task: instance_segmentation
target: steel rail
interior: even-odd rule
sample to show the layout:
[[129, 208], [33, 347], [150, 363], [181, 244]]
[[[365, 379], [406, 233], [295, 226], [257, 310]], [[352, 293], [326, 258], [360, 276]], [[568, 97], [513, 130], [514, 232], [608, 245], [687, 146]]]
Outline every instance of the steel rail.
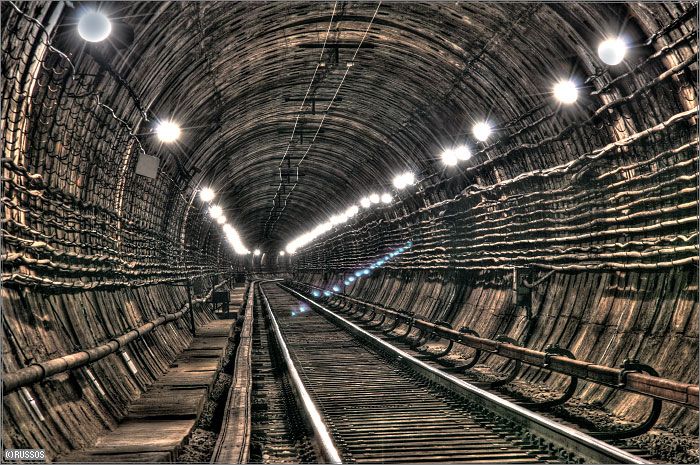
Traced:
[[548, 419], [536, 413], [515, 404], [433, 367], [417, 359], [408, 353], [377, 337], [286, 285], [279, 284], [280, 287], [295, 296], [307, 302], [337, 324], [374, 347], [388, 354], [427, 379], [480, 404], [499, 416], [531, 430], [534, 434], [592, 463], [625, 463], [644, 464], [649, 462], [602, 441], [589, 436], [582, 432]]
[[88, 365], [115, 353], [135, 340], [149, 333], [158, 327], [170, 322], [178, 320], [188, 312], [194, 303], [204, 303], [212, 294], [213, 290], [222, 286], [227, 283], [224, 281], [213, 288], [207, 295], [197, 299], [193, 299], [178, 312], [165, 314], [138, 327], [130, 330], [118, 336], [111, 338], [109, 342], [87, 349], [38, 363], [34, 363], [11, 373], [2, 373], [2, 395], [4, 396], [13, 392], [20, 388], [39, 382], [51, 376], [77, 368]]
[[253, 380], [252, 369], [254, 302], [254, 297], [256, 281], [251, 281], [248, 287], [244, 310], [244, 318], [235, 357], [233, 380], [229, 390], [225, 407], [225, 418], [223, 422], [209, 463], [242, 464], [250, 463], [250, 454], [252, 423], [252, 403], [251, 396]]
[[262, 286], [259, 286], [260, 293], [277, 343], [291, 380], [291, 384], [297, 398], [302, 411], [302, 416], [309, 424], [309, 426], [316, 440], [316, 444], [322, 463], [331, 463], [338, 464], [342, 463], [340, 454], [319, 411], [305, 387], [292, 359], [283, 335]]
[[[358, 304], [373, 308], [377, 311], [407, 323], [411, 322], [413, 328], [431, 331], [440, 337], [479, 350], [515, 360], [519, 360], [523, 363], [610, 387], [666, 401], [697, 410], [699, 402], [699, 385], [680, 382], [635, 371], [628, 371], [623, 368], [608, 367], [583, 360], [570, 359], [564, 356], [552, 355], [543, 352], [461, 332], [387, 308], [353, 298], [339, 293], [330, 292], [336, 297]], [[294, 281], [294, 284], [322, 291], [331, 292], [322, 288]]]

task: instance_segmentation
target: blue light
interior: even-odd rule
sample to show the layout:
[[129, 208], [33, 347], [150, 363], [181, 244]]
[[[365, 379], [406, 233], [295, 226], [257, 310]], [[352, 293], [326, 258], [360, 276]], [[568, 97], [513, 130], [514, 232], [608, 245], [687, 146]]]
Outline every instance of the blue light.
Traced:
[[330, 296], [331, 296], [331, 292], [329, 291], [325, 291], [324, 290], [323, 295], [327, 297]]
[[407, 249], [408, 248], [412, 247], [413, 243], [412, 241], [408, 241], [406, 244]]
[[339, 293], [340, 289], [337, 285], [335, 286], [334, 287], [333, 285], [332, 290], [337, 293], [338, 291]]
[[354, 273], [355, 277], [360, 277], [362, 273], [358, 271], [359, 272], [356, 272]]
[[319, 291], [315, 290], [311, 292], [314, 297], [320, 297], [320, 295], [321, 295]]
[[362, 272], [362, 274], [367, 275], [371, 274], [370, 273], [370, 270], [368, 269], [364, 269]]
[[296, 312], [291, 312], [291, 314], [293, 317], [296, 316]]
[[350, 281], [349, 280], [345, 280], [344, 283], [345, 287], [346, 286], [350, 284]]
[[402, 247], [398, 249], [400, 253], [403, 253], [405, 250], [406, 249]]
[[299, 311], [300, 313], [304, 313], [304, 312], [309, 309], [303, 305], [299, 307]]
[[384, 260], [387, 261], [389, 260], [390, 256], [388, 255], [384, 257]]
[[352, 276], [348, 278], [348, 281], [352, 283], [353, 282], [355, 281], [355, 277]]

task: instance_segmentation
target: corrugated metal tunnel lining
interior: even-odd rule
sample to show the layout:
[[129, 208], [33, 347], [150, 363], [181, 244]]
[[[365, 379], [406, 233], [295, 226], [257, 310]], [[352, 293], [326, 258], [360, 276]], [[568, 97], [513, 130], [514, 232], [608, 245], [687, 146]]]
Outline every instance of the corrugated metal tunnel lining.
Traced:
[[[654, 367], [661, 377], [695, 386], [698, 381], [697, 7], [695, 3], [316, 3], [174, 2], [39, 3], [2, 2], [3, 92], [3, 374], [13, 381], [3, 398], [3, 442], [6, 448], [44, 448], [50, 460], [93, 446], [99, 436], [133, 414], [133, 404], [202, 338], [228, 336], [208, 303], [216, 291], [240, 290], [245, 278], [281, 277], [298, 286], [309, 285], [430, 322], [468, 328], [490, 340], [503, 335], [536, 352], [556, 345], [593, 364], [614, 368], [633, 358]], [[581, 382], [573, 409], [602, 408], [625, 421], [640, 422], [650, 410], [648, 398], [618, 393], [606, 385]], [[665, 403], [658, 425], [682, 435], [697, 435], [697, 410], [687, 407], [697, 389], [682, 402]], [[568, 379], [539, 366], [526, 366], [504, 390], [525, 396], [528, 385], [563, 391]], [[111, 33], [104, 41], [88, 42], [76, 31], [81, 18], [95, 8], [111, 20]], [[606, 65], [597, 52], [600, 41], [619, 35], [630, 45], [621, 64]], [[557, 82], [569, 80], [577, 87], [578, 99], [569, 105], [551, 91]], [[502, 358], [487, 355], [477, 367], [485, 377], [504, 369]], [[181, 131], [175, 142], [164, 142], [163, 123], [175, 122]], [[685, 441], [680, 455], [656, 451], [655, 460], [686, 460]], [[484, 120], [492, 127], [483, 141], [471, 128]], [[393, 186], [394, 178], [408, 171], [415, 179]], [[216, 204], [224, 210], [218, 222], [208, 209]], [[204, 336], [191, 337], [191, 324], [204, 330]], [[233, 350], [221, 339], [218, 351]], [[637, 444], [654, 443], [647, 433]]]

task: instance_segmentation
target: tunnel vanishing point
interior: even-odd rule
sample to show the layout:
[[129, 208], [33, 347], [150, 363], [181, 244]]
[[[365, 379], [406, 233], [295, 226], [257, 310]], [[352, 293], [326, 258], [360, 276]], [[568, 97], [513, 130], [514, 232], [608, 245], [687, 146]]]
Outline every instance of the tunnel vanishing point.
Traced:
[[197, 1], [107, 2], [2, 0], [0, 4], [2, 35], [2, 463], [698, 463], [698, 2], [407, 2]]

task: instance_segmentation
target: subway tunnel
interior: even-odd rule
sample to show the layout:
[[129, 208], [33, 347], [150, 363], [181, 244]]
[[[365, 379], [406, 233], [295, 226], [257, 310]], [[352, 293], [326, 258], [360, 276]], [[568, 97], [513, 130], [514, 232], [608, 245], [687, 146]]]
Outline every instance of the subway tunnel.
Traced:
[[698, 463], [698, 92], [697, 2], [220, 2], [26, 2], [2, 1], [2, 302], [3, 458], [4, 462], [368, 463]]

